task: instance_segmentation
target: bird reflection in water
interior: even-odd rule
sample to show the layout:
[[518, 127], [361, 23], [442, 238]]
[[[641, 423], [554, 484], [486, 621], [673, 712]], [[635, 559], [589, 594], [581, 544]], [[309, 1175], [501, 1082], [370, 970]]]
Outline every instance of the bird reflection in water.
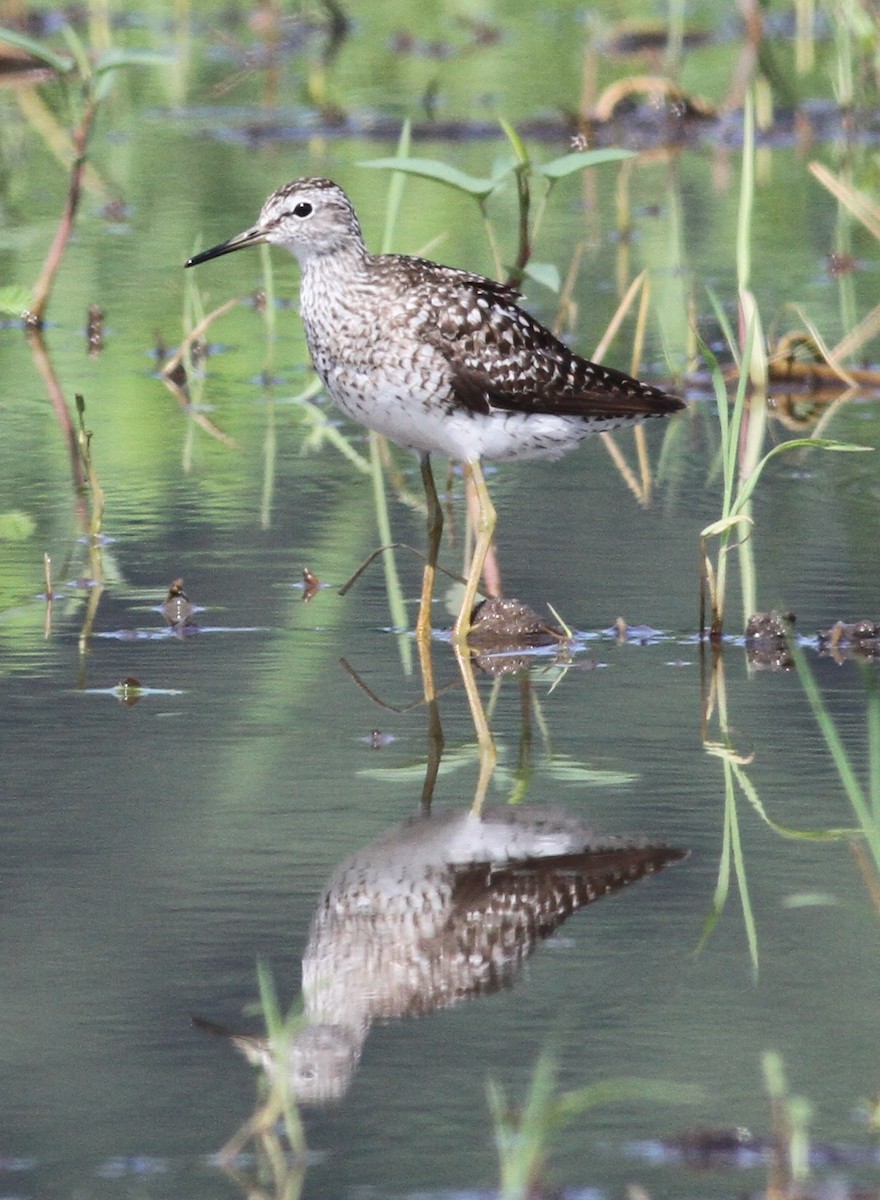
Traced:
[[336, 869], [316, 907], [301, 970], [305, 1021], [281, 1049], [267, 1039], [229, 1032], [209, 1022], [197, 1021], [208, 1032], [223, 1033], [273, 1080], [283, 1066], [288, 1093], [301, 1104], [324, 1103], [342, 1098], [349, 1086], [373, 1021], [420, 1015], [512, 985], [525, 958], [580, 908], [685, 858], [687, 851], [628, 836], [602, 835], [563, 810], [503, 806], [485, 809], [480, 817], [467, 810], [416, 818], [351, 856]]

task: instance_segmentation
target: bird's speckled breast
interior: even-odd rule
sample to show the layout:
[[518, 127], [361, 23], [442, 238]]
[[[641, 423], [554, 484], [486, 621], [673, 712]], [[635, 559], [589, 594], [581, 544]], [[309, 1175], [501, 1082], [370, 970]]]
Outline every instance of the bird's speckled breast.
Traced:
[[[417, 452], [440, 452], [460, 461], [559, 457], [589, 433], [632, 422], [629, 418], [546, 412], [503, 411], [491, 406], [487, 396], [482, 404], [464, 403], [457, 393], [453, 361], [466, 368], [482, 360], [500, 387], [524, 371], [523, 347], [508, 345], [495, 327], [498, 311], [470, 283], [468, 274], [431, 264], [429, 277], [420, 276], [421, 261], [394, 256], [360, 257], [338, 254], [310, 259], [304, 266], [301, 288], [301, 313], [313, 362], [332, 400], [350, 418]], [[531, 332], [533, 321], [513, 304], [502, 303], [505, 326], [520, 321], [519, 341]]]

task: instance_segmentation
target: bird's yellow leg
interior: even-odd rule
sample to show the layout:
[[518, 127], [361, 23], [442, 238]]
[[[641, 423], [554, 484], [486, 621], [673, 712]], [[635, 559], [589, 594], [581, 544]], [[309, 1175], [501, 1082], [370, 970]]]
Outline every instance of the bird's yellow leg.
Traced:
[[[490, 543], [482, 572], [482, 585], [480, 590], [485, 597], [501, 597], [503, 593], [500, 565], [498, 558], [496, 544], [494, 540]], [[467, 505], [471, 531], [476, 529], [479, 522], [479, 508], [472, 474], [470, 470], [465, 470]]]
[[496, 748], [480, 696], [474, 673], [472, 659], [467, 647], [455, 642], [454, 650], [466, 693], [476, 734], [479, 754], [479, 773], [471, 810], [476, 817], [480, 815], [491, 778], [494, 772], [497, 760]]
[[477, 524], [475, 545], [462, 603], [453, 631], [453, 641], [459, 648], [465, 644], [470, 628], [470, 620], [488, 552], [492, 542], [498, 516], [489, 495], [480, 461], [474, 460], [466, 464], [471, 477], [477, 502]]
[[420, 646], [428, 643], [431, 631], [431, 615], [435, 577], [443, 526], [443, 513], [439, 500], [428, 454], [422, 454], [420, 458], [421, 475], [426, 498], [427, 510], [428, 551], [424, 570], [419, 610], [416, 627], [416, 639]]

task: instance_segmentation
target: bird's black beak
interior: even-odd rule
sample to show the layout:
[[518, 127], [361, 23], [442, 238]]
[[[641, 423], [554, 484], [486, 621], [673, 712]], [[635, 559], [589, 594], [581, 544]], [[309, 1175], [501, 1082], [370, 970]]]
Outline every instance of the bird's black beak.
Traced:
[[265, 231], [259, 226], [254, 226], [238, 235], [190, 258], [185, 264], [187, 268], [197, 265], [209, 260], [235, 251], [242, 248], [262, 243], [266, 241]]

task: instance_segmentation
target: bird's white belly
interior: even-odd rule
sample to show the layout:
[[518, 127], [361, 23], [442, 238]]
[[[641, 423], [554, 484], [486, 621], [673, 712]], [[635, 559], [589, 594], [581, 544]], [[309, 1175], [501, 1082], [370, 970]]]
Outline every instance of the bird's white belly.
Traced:
[[395, 443], [422, 453], [441, 453], [459, 462], [480, 459], [496, 461], [560, 457], [594, 430], [581, 418], [548, 414], [524, 414], [496, 410], [478, 414], [456, 404], [450, 397], [449, 383], [441, 371], [426, 374], [423, 368], [407, 382], [398, 370], [392, 380], [380, 367], [364, 370], [337, 364], [320, 372], [331, 399], [351, 419], [387, 437]]

